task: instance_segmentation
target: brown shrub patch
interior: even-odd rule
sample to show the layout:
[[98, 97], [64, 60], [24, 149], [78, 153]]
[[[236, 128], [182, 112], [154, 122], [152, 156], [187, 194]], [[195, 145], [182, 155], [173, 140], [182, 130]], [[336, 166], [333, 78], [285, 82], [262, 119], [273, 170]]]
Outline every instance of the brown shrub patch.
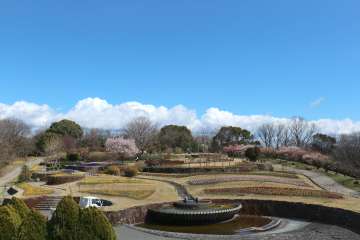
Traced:
[[47, 185], [58, 185], [62, 184], [76, 181], [80, 180], [84, 178], [84, 175], [51, 175], [47, 177]]

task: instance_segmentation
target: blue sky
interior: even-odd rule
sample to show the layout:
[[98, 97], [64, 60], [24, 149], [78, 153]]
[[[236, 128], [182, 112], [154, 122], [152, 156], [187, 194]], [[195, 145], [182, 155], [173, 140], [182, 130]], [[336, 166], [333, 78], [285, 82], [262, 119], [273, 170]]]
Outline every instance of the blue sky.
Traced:
[[157, 106], [163, 105], [169, 107], [181, 104], [202, 114], [211, 106], [237, 114], [245, 115], [256, 114], [268, 114], [279, 117], [303, 116], [308, 119], [318, 119], [323, 118], [360, 120], [360, 113], [357, 109], [360, 102], [360, 2], [356, 0], [337, 1], [333, 0], [303, 0], [299, 1], [279, 0], [195, 0], [169, 1], [165, 0], [121, 1], [28, 1], [0, 1], [0, 103], [9, 104], [22, 100], [39, 104], [47, 104], [57, 111], [68, 111], [80, 100], [89, 97], [98, 97], [114, 104], [134, 101]]

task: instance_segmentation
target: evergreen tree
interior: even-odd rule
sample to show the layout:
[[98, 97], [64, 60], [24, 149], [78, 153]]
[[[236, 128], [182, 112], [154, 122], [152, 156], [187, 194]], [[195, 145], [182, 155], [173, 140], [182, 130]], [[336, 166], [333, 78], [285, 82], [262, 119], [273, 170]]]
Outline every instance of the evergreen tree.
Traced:
[[12, 206], [18, 215], [20, 216], [21, 220], [23, 220], [30, 212], [31, 211], [27, 206], [22, 200], [15, 197], [13, 197], [7, 204], [7, 205]]
[[80, 208], [78, 204], [74, 201], [72, 197], [66, 195], [59, 203], [51, 219], [48, 223], [48, 231], [49, 239], [54, 240], [76, 240], [80, 239], [79, 236], [79, 220]]
[[39, 213], [35, 211], [30, 211], [29, 213], [24, 219], [21, 225], [20, 225], [17, 237], [17, 240], [46, 240], [46, 234], [47, 236], [46, 227], [46, 219]]
[[81, 235], [80, 239], [99, 240], [115, 240], [116, 236], [111, 224], [110, 223], [103, 213], [99, 210], [96, 208], [92, 207], [90, 208], [86, 208], [81, 210], [80, 219], [80, 223]]
[[7, 206], [0, 206], [0, 240], [16, 240], [16, 237], [18, 229], [21, 223], [21, 218], [14, 208], [10, 205], [5, 205]]

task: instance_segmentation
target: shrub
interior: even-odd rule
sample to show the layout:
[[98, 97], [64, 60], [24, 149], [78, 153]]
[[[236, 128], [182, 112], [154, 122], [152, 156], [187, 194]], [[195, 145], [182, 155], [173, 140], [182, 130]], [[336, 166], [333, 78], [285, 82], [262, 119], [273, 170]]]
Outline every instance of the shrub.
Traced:
[[46, 220], [42, 215], [35, 211], [29, 211], [29, 213], [23, 221], [19, 228], [17, 239], [18, 240], [46, 240], [47, 233], [46, 230]]
[[132, 167], [128, 167], [124, 169], [124, 176], [129, 177], [133, 177], [137, 175], [138, 171], [138, 169], [134, 166], [130, 166]]
[[22, 168], [21, 172], [18, 178], [18, 182], [23, 182], [30, 181], [31, 179], [31, 172], [28, 166], [26, 165], [25, 164]]
[[19, 227], [21, 223], [21, 218], [14, 208], [9, 205], [5, 205], [7, 206], [1, 206], [0, 209], [0, 240], [16, 240], [16, 235]]
[[104, 171], [105, 174], [113, 175], [118, 176], [122, 175], [121, 174], [121, 168], [117, 166], [113, 165], [106, 167]]
[[116, 236], [114, 231], [109, 221], [108, 220], [101, 211], [96, 208], [90, 207], [92, 208], [86, 208], [81, 210], [80, 215], [80, 239], [89, 239], [110, 240], [115, 240]]
[[183, 149], [182, 149], [179, 147], [175, 147], [174, 152], [176, 154], [182, 154], [183, 153]]
[[20, 217], [22, 219], [23, 219], [30, 213], [30, 209], [27, 206], [22, 200], [15, 197], [14, 197], [5, 204], [13, 207], [16, 212]]
[[66, 160], [68, 161], [77, 162], [75, 161], [80, 161], [81, 159], [81, 157], [79, 153], [68, 153], [66, 157]]
[[245, 154], [246, 158], [250, 160], [251, 161], [256, 161], [258, 158], [260, 152], [258, 147], [254, 147], [252, 148], [248, 148], [245, 152]]
[[50, 239], [59, 240], [75, 240], [79, 239], [79, 220], [80, 208], [78, 204], [74, 201], [72, 197], [66, 195], [59, 203], [51, 219], [48, 223], [48, 232]]

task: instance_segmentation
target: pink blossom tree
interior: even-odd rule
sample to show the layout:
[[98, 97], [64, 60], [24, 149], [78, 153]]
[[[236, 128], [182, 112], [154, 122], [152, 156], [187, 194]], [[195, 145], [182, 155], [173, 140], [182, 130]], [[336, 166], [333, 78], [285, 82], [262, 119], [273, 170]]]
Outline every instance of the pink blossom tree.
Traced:
[[139, 150], [136, 145], [134, 139], [125, 139], [122, 137], [118, 137], [114, 138], [108, 138], [105, 143], [106, 151], [121, 154], [126, 157], [132, 157], [136, 155], [139, 151]]

